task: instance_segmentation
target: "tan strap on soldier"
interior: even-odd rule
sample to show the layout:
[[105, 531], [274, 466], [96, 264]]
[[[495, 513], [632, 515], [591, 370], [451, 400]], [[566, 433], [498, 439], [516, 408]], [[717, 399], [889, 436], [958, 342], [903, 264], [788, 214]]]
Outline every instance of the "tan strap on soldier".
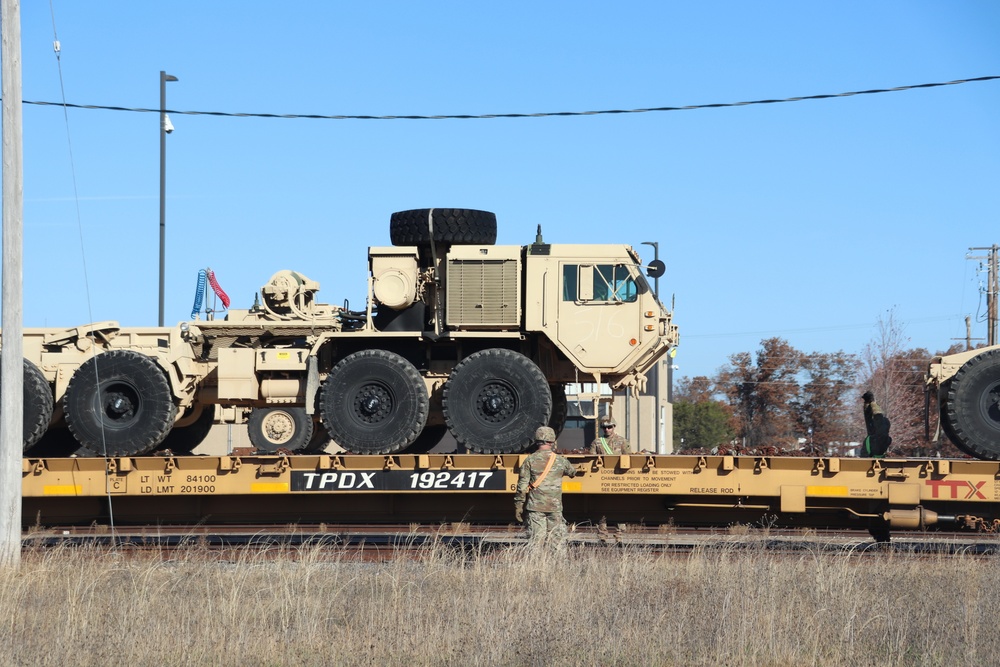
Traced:
[[528, 488], [529, 492], [537, 489], [550, 471], [554, 463], [556, 456], [555, 452], [550, 452], [549, 458], [544, 469], [538, 478], [533, 482], [529, 483]]

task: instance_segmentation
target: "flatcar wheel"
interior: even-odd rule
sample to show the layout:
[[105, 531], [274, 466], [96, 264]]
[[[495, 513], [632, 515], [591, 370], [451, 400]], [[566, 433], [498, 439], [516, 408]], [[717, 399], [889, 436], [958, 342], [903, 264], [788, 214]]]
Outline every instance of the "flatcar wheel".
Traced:
[[414, 366], [400, 355], [384, 350], [365, 350], [349, 355], [336, 364], [322, 384], [319, 398], [322, 421], [333, 440], [348, 452], [367, 454], [386, 454], [402, 451], [417, 438], [425, 426], [429, 408], [429, 397], [422, 377]]
[[443, 409], [447, 425], [458, 442], [470, 451], [486, 453], [520, 453], [530, 446], [535, 429], [549, 423], [553, 407], [553, 395], [544, 375], [535, 363], [523, 355], [511, 350], [496, 348], [474, 353], [459, 363], [453, 371], [443, 390]]
[[111, 350], [95, 356], [82, 363], [71, 379], [63, 399], [63, 407], [67, 424], [70, 430], [83, 447], [99, 455], [116, 456], [130, 456], [148, 453], [163, 441], [175, 421], [177, 408], [174, 403], [166, 375], [151, 358], [131, 350]]
[[252, 445], [259, 451], [272, 453], [280, 449], [295, 451], [305, 449], [312, 439], [314, 425], [312, 417], [308, 415], [303, 407], [270, 407], [253, 409], [248, 419], [248, 437]]

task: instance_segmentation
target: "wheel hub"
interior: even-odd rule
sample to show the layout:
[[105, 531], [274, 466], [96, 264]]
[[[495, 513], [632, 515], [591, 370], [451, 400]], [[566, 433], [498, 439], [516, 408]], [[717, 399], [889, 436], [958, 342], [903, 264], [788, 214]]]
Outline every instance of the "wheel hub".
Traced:
[[358, 394], [354, 403], [355, 407], [355, 414], [365, 423], [375, 423], [385, 420], [392, 411], [392, 397], [386, 387], [379, 385], [366, 385]]
[[274, 412], [269, 415], [265, 421], [263, 427], [263, 431], [266, 438], [270, 441], [277, 444], [283, 443], [289, 441], [292, 437], [294, 433], [294, 425], [288, 414], [281, 412]]
[[116, 421], [128, 419], [134, 416], [135, 411], [135, 407], [130, 397], [120, 392], [115, 391], [107, 393], [105, 404], [105, 412], [108, 417]]
[[1000, 427], [1000, 382], [991, 385], [982, 395], [980, 405], [981, 411], [985, 420], [992, 423], [996, 427]]
[[483, 387], [476, 402], [480, 416], [489, 423], [501, 423], [510, 419], [516, 410], [516, 395], [510, 387], [503, 383], [493, 382]]

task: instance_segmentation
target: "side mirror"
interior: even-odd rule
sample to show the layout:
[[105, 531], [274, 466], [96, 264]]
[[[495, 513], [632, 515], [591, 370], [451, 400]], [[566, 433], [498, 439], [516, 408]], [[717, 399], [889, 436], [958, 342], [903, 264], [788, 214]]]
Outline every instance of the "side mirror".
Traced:
[[646, 267], [646, 274], [648, 277], [655, 278], [662, 277], [665, 273], [665, 265], [663, 261], [655, 259]]

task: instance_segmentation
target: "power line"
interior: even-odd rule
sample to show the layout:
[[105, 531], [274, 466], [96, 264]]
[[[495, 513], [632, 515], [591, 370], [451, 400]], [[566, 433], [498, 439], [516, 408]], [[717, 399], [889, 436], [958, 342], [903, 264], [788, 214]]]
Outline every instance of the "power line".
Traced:
[[[387, 115], [383, 116], [357, 115], [288, 114], [206, 111], [162, 110], [168, 113], [178, 115], [200, 115], [224, 117], [336, 120], [463, 120], [480, 119], [566, 117], [647, 113], [725, 108], [818, 100], [887, 93], [989, 81], [1000, 79], [999, 75], [956, 80], [945, 82], [926, 83], [888, 88], [815, 95], [725, 103], [658, 107], [651, 108], [525, 113], [501, 113], [474, 115], [462, 114], [438, 115]], [[32, 101], [24, 100], [25, 104], [83, 109], [146, 113], [161, 113], [160, 109], [122, 107], [118, 106], [73, 104], [62, 102]]]

